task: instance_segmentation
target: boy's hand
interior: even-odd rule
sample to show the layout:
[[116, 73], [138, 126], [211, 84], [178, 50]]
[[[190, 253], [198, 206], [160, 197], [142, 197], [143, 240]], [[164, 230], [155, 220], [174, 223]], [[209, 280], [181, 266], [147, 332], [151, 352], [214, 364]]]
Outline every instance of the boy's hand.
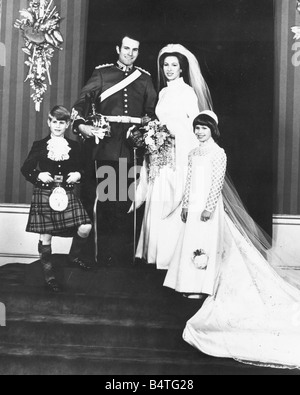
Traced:
[[211, 219], [211, 217], [212, 213], [206, 210], [204, 210], [201, 216], [201, 221], [206, 222]]
[[73, 172], [68, 174], [69, 177], [66, 182], [69, 184], [75, 184], [79, 182], [81, 178], [81, 174], [78, 172]]
[[41, 172], [38, 176], [38, 180], [46, 184], [48, 184], [54, 182], [54, 180], [49, 172]]
[[187, 221], [188, 215], [188, 209], [184, 208], [182, 209], [181, 218], [184, 223], [188, 222]]

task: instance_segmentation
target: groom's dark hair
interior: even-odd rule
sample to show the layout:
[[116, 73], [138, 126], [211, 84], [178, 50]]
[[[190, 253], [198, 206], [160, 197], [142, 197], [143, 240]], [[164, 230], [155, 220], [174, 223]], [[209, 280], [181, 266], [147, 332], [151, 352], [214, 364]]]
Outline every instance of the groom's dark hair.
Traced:
[[141, 42], [140, 38], [137, 33], [128, 32], [128, 34], [126, 33], [120, 36], [118, 42], [117, 47], [118, 45], [120, 49], [121, 48], [123, 43], [124, 38], [128, 38], [139, 42], [140, 44]]

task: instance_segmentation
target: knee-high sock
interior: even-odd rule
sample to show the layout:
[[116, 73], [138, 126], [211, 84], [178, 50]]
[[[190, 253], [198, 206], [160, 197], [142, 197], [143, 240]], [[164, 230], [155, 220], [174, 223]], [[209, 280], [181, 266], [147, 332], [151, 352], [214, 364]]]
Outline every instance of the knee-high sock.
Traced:
[[51, 245], [42, 245], [41, 248], [41, 262], [43, 267], [45, 279], [47, 283], [48, 282], [55, 279], [53, 268], [51, 260], [52, 253], [52, 249]]
[[83, 238], [78, 235], [78, 234], [73, 238], [73, 242], [70, 250], [69, 257], [71, 261], [73, 261], [78, 258], [79, 258], [81, 252], [83, 248], [86, 244], [88, 240], [88, 238]]
[[42, 250], [43, 242], [40, 240], [38, 244], [38, 252], [41, 258], [42, 252]]

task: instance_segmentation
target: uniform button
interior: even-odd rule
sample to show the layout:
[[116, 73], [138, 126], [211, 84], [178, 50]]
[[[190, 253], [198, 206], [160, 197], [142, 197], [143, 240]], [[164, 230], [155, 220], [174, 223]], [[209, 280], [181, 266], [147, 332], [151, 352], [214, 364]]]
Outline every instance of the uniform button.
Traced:
[[128, 114], [128, 111], [126, 110], [123, 112], [126, 114]]
[[128, 97], [128, 94], [126, 93], [123, 95], [126, 97]]
[[123, 90], [126, 92], [129, 90], [126, 88]]
[[125, 99], [124, 102], [127, 103], [128, 101], [128, 99]]

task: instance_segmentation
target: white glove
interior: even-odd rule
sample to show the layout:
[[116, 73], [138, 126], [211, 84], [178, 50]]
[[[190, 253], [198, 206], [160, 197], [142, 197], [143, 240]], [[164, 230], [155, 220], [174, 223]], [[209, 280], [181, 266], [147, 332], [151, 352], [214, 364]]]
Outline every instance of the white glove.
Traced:
[[136, 127], [137, 126], [133, 126], [129, 128], [127, 132], [126, 138], [128, 139], [130, 137], [131, 133]]
[[38, 176], [38, 180], [39, 180], [44, 183], [47, 184], [54, 182], [54, 180], [49, 172], [41, 172]]
[[81, 174], [78, 172], [72, 172], [68, 174], [69, 177], [66, 182], [69, 184], [74, 184], [80, 181], [81, 177]]
[[107, 132], [107, 129], [97, 128], [93, 128], [92, 133], [95, 136], [96, 144], [99, 144], [101, 139], [102, 141], [105, 137]]

